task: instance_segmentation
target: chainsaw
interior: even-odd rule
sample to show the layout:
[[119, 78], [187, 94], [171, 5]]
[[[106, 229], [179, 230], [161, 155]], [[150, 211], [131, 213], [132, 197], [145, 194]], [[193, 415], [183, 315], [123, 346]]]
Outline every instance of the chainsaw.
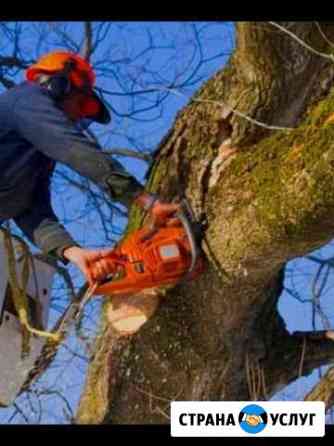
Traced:
[[131, 233], [119, 243], [108, 257], [110, 268], [110, 273], [104, 281], [83, 289], [83, 296], [70, 304], [63, 315], [59, 328], [63, 332], [67, 332], [70, 326], [79, 320], [85, 306], [94, 295], [114, 296], [119, 295], [133, 295], [144, 290], [176, 285], [186, 281], [194, 280], [204, 269], [204, 262], [202, 253], [199, 247], [202, 235], [202, 225], [196, 222], [189, 203], [185, 199], [180, 202], [180, 211], [172, 218], [166, 221], [165, 226], [155, 227], [149, 224]]
[[128, 295], [135, 294], [143, 290], [168, 286], [172, 286], [184, 281], [193, 280], [203, 271], [204, 267], [203, 257], [200, 251], [201, 225], [195, 222], [194, 215], [188, 202], [184, 199], [180, 204], [180, 211], [166, 222], [164, 226], [154, 227], [148, 225], [129, 234], [112, 252], [108, 257], [110, 268], [110, 273], [104, 281], [98, 285], [93, 293], [110, 296], [125, 294]]

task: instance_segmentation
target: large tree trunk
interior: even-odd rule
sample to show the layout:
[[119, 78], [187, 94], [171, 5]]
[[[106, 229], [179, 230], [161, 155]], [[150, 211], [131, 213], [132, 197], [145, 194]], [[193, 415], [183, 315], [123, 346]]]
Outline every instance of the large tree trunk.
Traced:
[[[329, 362], [334, 356], [334, 344], [329, 337], [309, 334], [289, 334], [277, 310], [277, 302], [282, 291], [285, 262], [297, 256], [301, 256], [329, 241], [334, 235], [334, 144], [334, 92], [331, 87], [334, 74], [333, 61], [312, 52], [290, 36], [271, 24], [246, 22], [236, 25], [236, 49], [227, 66], [206, 83], [177, 117], [173, 129], [161, 143], [149, 175], [148, 188], [169, 200], [185, 193], [199, 218], [205, 215], [207, 222], [203, 246], [207, 259], [207, 270], [196, 282], [175, 287], [162, 298], [158, 311], [136, 334], [122, 338], [107, 321], [108, 303], [105, 304], [95, 356], [91, 363], [77, 416], [77, 423], [168, 423], [170, 400], [236, 400], [265, 399], [297, 377], [311, 372], [313, 368]], [[280, 23], [318, 52], [329, 54], [334, 36], [334, 23], [321, 23], [322, 33], [314, 23]], [[130, 228], [138, 227], [142, 217], [133, 210]], [[263, 126], [242, 117], [240, 113], [267, 125]], [[287, 129], [272, 129], [267, 126], [283, 127]]]

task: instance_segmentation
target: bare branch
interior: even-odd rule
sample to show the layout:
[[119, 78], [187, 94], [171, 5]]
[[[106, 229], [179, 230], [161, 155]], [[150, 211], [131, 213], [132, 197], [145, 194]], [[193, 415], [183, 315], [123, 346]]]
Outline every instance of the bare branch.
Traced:
[[[327, 329], [329, 329], [331, 324], [321, 308], [320, 298], [327, 283], [329, 276], [330, 269], [328, 265], [323, 264], [319, 266], [319, 267], [312, 283], [312, 324], [313, 330], [316, 330], [316, 314], [318, 313], [322, 320], [323, 326]], [[322, 278], [319, 288], [317, 285], [321, 278], [321, 272], [326, 266], [326, 271], [324, 277]]]
[[[58, 171], [57, 170], [57, 175], [61, 177], [67, 181], [73, 186], [74, 186], [80, 190], [80, 191], [85, 193], [89, 192], [92, 197], [102, 200], [102, 196], [97, 194], [94, 192], [89, 188], [82, 183], [79, 182], [66, 175], [64, 172]], [[127, 213], [123, 211], [118, 207], [114, 205], [112, 205], [113, 209], [117, 211], [118, 213], [124, 217], [127, 217]]]
[[34, 61], [25, 61], [14, 56], [0, 56], [0, 65], [3, 66], [10, 68], [16, 67], [19, 68], [24, 69], [28, 67]]
[[306, 256], [306, 259], [310, 260], [321, 265], [325, 265], [327, 264], [328, 266], [333, 268], [334, 266], [334, 258], [332, 257], [326, 259], [322, 259], [317, 257], [313, 255], [310, 255]]
[[302, 303], [312, 302], [312, 299], [306, 299], [302, 298], [298, 292], [294, 290], [287, 287], [284, 287], [284, 291], [285, 291], [292, 297], [298, 301]]
[[62, 277], [66, 285], [68, 290], [70, 293], [70, 297], [71, 301], [75, 296], [75, 292], [72, 280], [70, 275], [67, 269], [62, 267], [58, 265], [57, 261], [53, 258], [49, 256], [47, 256], [43, 254], [35, 254], [34, 257], [54, 267], [59, 275]]
[[48, 24], [51, 30], [53, 31], [63, 39], [64, 43], [65, 43], [70, 46], [70, 48], [76, 52], [79, 52], [79, 50], [77, 42], [73, 40], [71, 36], [67, 33], [64, 31], [60, 29], [58, 25], [52, 22], [49, 22]]
[[[207, 99], [201, 99], [191, 98], [191, 102], [208, 103], [215, 104], [222, 107], [226, 110], [226, 114], [232, 113], [239, 117], [240, 117], [258, 126], [265, 128], [269, 130], [282, 130], [289, 131], [294, 130], [293, 128], [278, 126], [269, 125], [252, 118], [232, 107], [220, 101], [213, 100]], [[173, 88], [157, 87], [156, 88], [161, 90], [170, 92], [170, 93], [190, 99], [187, 95], [181, 93]]]
[[117, 155], [121, 156], [128, 157], [136, 158], [149, 163], [152, 162], [153, 158], [151, 154], [134, 151], [130, 149], [122, 148], [119, 148], [115, 149], [105, 149], [101, 151], [109, 155]]
[[0, 81], [4, 87], [8, 89], [12, 88], [16, 86], [16, 83], [13, 81], [9, 79], [4, 76], [0, 76]]
[[102, 149], [97, 137], [93, 131], [89, 129], [85, 129], [85, 132], [90, 139], [101, 149], [102, 153], [105, 153], [109, 155], [116, 155], [135, 158], [145, 161], [149, 163], [153, 161], [153, 157], [151, 154], [137, 151], [126, 148], [109, 148], [111, 149], [105, 148]]
[[308, 340], [315, 341], [321, 341], [329, 339], [330, 340], [334, 340], [334, 331], [330, 330], [320, 330], [318, 331], [297, 331], [293, 333], [293, 336], [307, 338]]
[[9, 422], [13, 420], [15, 416], [19, 413], [27, 424], [29, 424], [29, 420], [25, 414], [24, 414], [23, 410], [19, 407], [17, 403], [14, 402], [13, 406], [14, 406], [16, 411], [14, 413], [8, 421]]
[[93, 34], [92, 25], [90, 21], [86, 21], [84, 24], [84, 28], [85, 36], [83, 45], [81, 51], [82, 56], [88, 61], [90, 61], [90, 57], [92, 53], [93, 47], [92, 42], [93, 38]]
[[334, 47], [334, 43], [330, 41], [323, 31], [319, 23], [320, 22], [315, 22], [316, 25], [320, 33], [326, 42], [332, 47]]
[[264, 360], [263, 365], [268, 378], [267, 386], [271, 395], [279, 389], [287, 385], [301, 376], [307, 376], [314, 370], [322, 366], [327, 365], [334, 360], [334, 331], [330, 330], [324, 330], [320, 331], [297, 331], [290, 335], [287, 333], [282, 336], [277, 336], [274, 346], [272, 344], [268, 357]]
[[71, 420], [73, 420], [74, 417], [73, 410], [69, 402], [62, 393], [58, 390], [56, 390], [46, 389], [38, 393], [38, 396], [49, 396], [54, 395], [61, 399], [65, 405], [66, 407]]
[[275, 27], [279, 29], [288, 35], [293, 39], [296, 41], [305, 48], [307, 49], [314, 54], [334, 62], [334, 55], [325, 53], [318, 51], [309, 45], [304, 41], [297, 36], [296, 34], [284, 27], [280, 25], [276, 22], [269, 21], [268, 23]]

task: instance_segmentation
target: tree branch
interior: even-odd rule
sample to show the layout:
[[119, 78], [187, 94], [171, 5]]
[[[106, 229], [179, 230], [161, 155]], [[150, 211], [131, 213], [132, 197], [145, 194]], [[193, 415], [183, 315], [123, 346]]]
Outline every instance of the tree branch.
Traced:
[[[277, 28], [288, 35], [290, 37], [297, 42], [302, 46], [314, 54], [326, 59], [331, 60], [329, 61], [334, 62], [334, 55], [321, 52], [317, 50], [308, 44], [294, 33], [276, 22], [269, 21], [268, 23]], [[328, 39], [327, 42], [328, 44]]]
[[83, 44], [81, 52], [83, 58], [89, 61], [92, 53], [93, 47], [92, 38], [93, 40], [93, 35], [92, 24], [89, 20], [84, 23], [84, 31], [85, 35]]
[[[238, 249], [236, 245], [243, 246], [241, 257], [236, 261], [235, 268], [241, 262], [246, 269], [260, 267], [264, 273], [267, 265], [271, 270], [276, 263], [284, 263], [292, 258], [302, 256], [331, 240], [334, 234], [333, 213], [334, 195], [328, 192], [328, 186], [333, 180], [333, 168], [334, 150], [330, 143], [334, 135], [334, 127], [330, 119], [332, 115], [331, 110], [334, 91], [325, 100], [318, 104], [299, 127], [286, 134], [276, 134], [254, 146], [248, 151], [238, 153], [231, 163], [222, 168], [223, 173], [220, 177], [219, 188], [209, 186], [207, 197], [209, 211], [211, 202], [221, 196], [222, 206], [218, 221], [214, 219], [211, 223], [214, 231], [219, 230], [225, 236], [219, 237], [222, 243], [216, 251], [216, 256], [227, 269]], [[245, 183], [248, 191], [245, 195]], [[189, 184], [192, 179], [186, 179]], [[237, 230], [238, 237], [234, 236]], [[252, 220], [251, 230], [249, 224]], [[308, 205], [305, 204], [306, 196]]]
[[79, 50], [77, 42], [67, 33], [59, 28], [59, 27], [56, 23], [52, 22], [48, 22], [49, 28], [59, 36], [62, 38], [64, 44], [65, 44], [70, 47], [72, 51], [79, 52]]
[[[57, 171], [57, 175], [64, 179], [65, 180], [70, 184], [78, 189], [82, 192], [87, 194], [88, 193], [93, 197], [97, 199], [103, 199], [102, 195], [100, 195], [96, 193], [83, 184], [78, 181], [74, 180], [68, 176], [63, 172], [59, 171]], [[123, 211], [118, 207], [112, 204], [112, 208], [120, 215], [126, 217], [127, 217], [127, 213]]]
[[288, 334], [277, 336], [270, 350], [267, 358], [262, 362], [265, 372], [268, 393], [271, 395], [301, 376], [307, 376], [315, 369], [321, 366], [327, 365], [334, 360], [334, 331], [330, 330], [325, 330], [321, 331], [313, 331], [295, 332], [291, 335]]
[[5, 88], [9, 89], [15, 87], [16, 83], [13, 81], [9, 79], [2, 75], [0, 75], [0, 81]]
[[4, 66], [10, 68], [16, 67], [17, 68], [26, 69], [30, 64], [34, 62], [35, 61], [25, 61], [14, 56], [0, 56], [0, 66]]
[[85, 132], [90, 139], [100, 148], [102, 152], [107, 154], [110, 155], [116, 155], [135, 158], [140, 159], [149, 163], [153, 161], [153, 157], [151, 154], [137, 151], [126, 148], [102, 148], [97, 137], [93, 131], [91, 129], [87, 128]]
[[[292, 128], [266, 124], [266, 123], [257, 120], [241, 112], [235, 108], [225, 103], [219, 101], [213, 100], [208, 100], [193, 98], [191, 98], [191, 101], [194, 102], [207, 103], [217, 105], [223, 109], [223, 113], [227, 115], [231, 113], [237, 116], [250, 122], [251, 123], [269, 130], [279, 130], [290, 131], [294, 129]], [[184, 94], [178, 91], [174, 88], [162, 87], [161, 88], [157, 87], [156, 90], [167, 91], [178, 96], [181, 96], [185, 98], [190, 99]]]
[[321, 401], [325, 402], [326, 410], [330, 409], [334, 404], [334, 367], [331, 367], [322, 378], [314, 387], [305, 397], [305, 401]]
[[129, 149], [123, 148], [115, 148], [111, 149], [103, 149], [102, 152], [107, 154], [110, 155], [117, 155], [127, 157], [136, 158], [149, 163], [152, 162], [153, 158], [151, 154], [147, 153], [140, 152]]

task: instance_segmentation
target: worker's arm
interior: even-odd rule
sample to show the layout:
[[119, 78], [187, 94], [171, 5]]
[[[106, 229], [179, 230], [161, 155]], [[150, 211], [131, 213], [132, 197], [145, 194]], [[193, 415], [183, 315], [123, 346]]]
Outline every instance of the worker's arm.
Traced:
[[26, 95], [22, 95], [17, 101], [14, 106], [15, 129], [20, 135], [31, 143], [35, 148], [54, 160], [65, 164], [84, 176], [88, 178], [108, 192], [113, 200], [118, 201], [127, 206], [143, 191], [143, 186], [131, 175], [125, 170], [119, 162], [104, 154], [84, 135], [66, 115], [63, 110], [56, 105], [47, 90], [37, 85], [29, 87]]
[[62, 254], [63, 250], [67, 247], [73, 246], [77, 244], [63, 226], [61, 225], [52, 208], [50, 193], [50, 178], [46, 173], [39, 181], [34, 194], [34, 205], [30, 207], [24, 212], [15, 218], [14, 221], [31, 242], [40, 248], [44, 254], [54, 255], [59, 258], [66, 261]]
[[[109, 270], [109, 264], [108, 255], [111, 249], [99, 249], [95, 250], [82, 248], [75, 242], [71, 236], [59, 222], [52, 208], [50, 193], [50, 177], [46, 175], [40, 179], [34, 197], [34, 205], [23, 213], [14, 219], [15, 222], [32, 243], [39, 247], [45, 254], [52, 255], [66, 263], [70, 261], [76, 265], [84, 275], [87, 281], [91, 284], [95, 281], [103, 280], [108, 274]], [[66, 251], [67, 255], [63, 255]]]
[[[36, 149], [52, 159], [67, 165], [99, 185], [108, 192], [111, 198], [127, 206], [135, 201], [138, 205], [151, 212], [157, 222], [161, 216], [167, 216], [175, 211], [176, 206], [155, 201], [151, 195], [143, 192], [143, 186], [123, 168], [121, 164], [101, 152], [69, 119], [61, 109], [56, 106], [53, 100], [45, 89], [36, 85], [29, 88], [26, 95], [22, 95], [16, 102], [13, 109], [15, 124], [15, 129], [22, 137], [30, 142]], [[55, 249], [57, 253], [61, 252], [64, 258], [76, 264], [90, 281], [103, 276], [105, 268], [101, 266], [101, 270], [94, 278], [89, 272], [89, 265], [101, 258], [101, 253], [93, 254], [83, 249], [72, 249], [76, 244], [58, 221], [51, 208], [50, 200], [48, 198], [48, 208], [44, 208], [41, 204], [34, 203], [34, 207], [15, 220], [29, 238], [45, 252]], [[59, 241], [58, 237], [63, 238], [65, 243]], [[43, 199], [43, 204], [47, 202]]]

